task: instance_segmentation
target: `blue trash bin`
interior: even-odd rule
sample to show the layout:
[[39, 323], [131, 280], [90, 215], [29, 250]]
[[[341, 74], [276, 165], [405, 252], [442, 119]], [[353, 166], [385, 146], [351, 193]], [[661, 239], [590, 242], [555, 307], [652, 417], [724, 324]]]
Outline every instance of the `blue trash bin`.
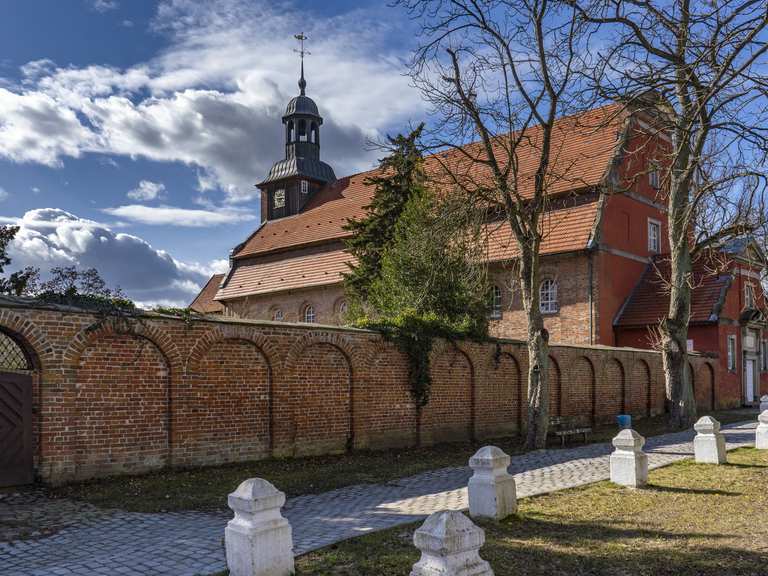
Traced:
[[620, 429], [627, 429], [631, 428], [632, 424], [631, 419], [631, 415], [622, 414], [617, 416], [617, 422]]

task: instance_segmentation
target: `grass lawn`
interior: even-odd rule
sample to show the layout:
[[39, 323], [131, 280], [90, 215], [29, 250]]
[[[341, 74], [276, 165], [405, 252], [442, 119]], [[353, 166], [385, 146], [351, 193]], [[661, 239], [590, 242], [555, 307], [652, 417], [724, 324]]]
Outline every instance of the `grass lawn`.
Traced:
[[[768, 452], [741, 448], [729, 454], [729, 464], [724, 466], [700, 465], [686, 461], [651, 472], [649, 486], [637, 491], [604, 483], [521, 500], [519, 514], [500, 523], [478, 522], [485, 530], [487, 541], [480, 554], [490, 562], [497, 576], [570, 576], [577, 575], [634, 576], [669, 575], [681, 576], [768, 575], [768, 524], [765, 512], [768, 508]], [[412, 542], [412, 533], [421, 523], [417, 523], [343, 542], [297, 559], [297, 576], [406, 576], [419, 554]]]
[[[143, 512], [226, 509], [226, 496], [248, 477], [264, 477], [289, 496], [321, 492], [353, 484], [384, 482], [430, 470], [445, 467], [466, 466], [469, 458], [479, 446], [493, 442], [511, 455], [522, 451], [521, 440], [515, 437], [499, 439], [478, 444], [466, 443], [445, 444], [432, 447], [381, 451], [360, 451], [333, 456], [287, 459], [271, 459], [232, 465], [181, 470], [169, 470], [137, 476], [124, 476], [64, 485], [51, 489], [52, 495], [83, 500], [101, 507]], [[664, 416], [635, 421], [635, 429], [647, 436], [668, 432]], [[722, 423], [751, 419], [757, 414], [741, 410], [714, 413]], [[596, 429], [590, 440], [596, 442], [609, 441], [617, 432], [615, 425]], [[555, 439], [554, 447], [560, 445]]]

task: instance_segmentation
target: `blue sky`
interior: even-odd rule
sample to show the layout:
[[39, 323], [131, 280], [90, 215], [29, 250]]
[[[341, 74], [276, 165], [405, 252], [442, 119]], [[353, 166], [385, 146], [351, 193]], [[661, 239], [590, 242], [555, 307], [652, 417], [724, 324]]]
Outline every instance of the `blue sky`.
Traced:
[[0, 0], [0, 223], [17, 223], [23, 227], [11, 251], [16, 266], [35, 264], [45, 271], [54, 265], [96, 266], [110, 283], [121, 285], [131, 297], [143, 304], [186, 304], [211, 272], [225, 270], [228, 251], [259, 225], [258, 198], [254, 184], [283, 153], [280, 117], [286, 101], [297, 92], [298, 62], [292, 35], [302, 30], [310, 37], [307, 67], [308, 92], [317, 102], [324, 117], [322, 154], [339, 176], [371, 167], [377, 156], [364, 143], [402, 129], [425, 114], [424, 105], [403, 74], [414, 28], [401, 11], [387, 7], [385, 0], [268, 2], [255, 0]]

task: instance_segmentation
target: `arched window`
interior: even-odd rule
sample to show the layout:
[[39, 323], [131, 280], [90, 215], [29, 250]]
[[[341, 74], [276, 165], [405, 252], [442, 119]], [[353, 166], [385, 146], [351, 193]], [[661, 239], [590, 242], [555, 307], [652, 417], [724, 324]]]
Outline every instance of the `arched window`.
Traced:
[[348, 304], [346, 300], [341, 300], [338, 305], [338, 314], [343, 317], [347, 314], [348, 310]]
[[540, 301], [540, 311], [545, 314], [557, 313], [559, 307], [558, 302], [558, 287], [556, 281], [551, 279], [546, 279], [541, 283], [539, 291]]
[[298, 140], [302, 142], [306, 142], [308, 138], [307, 129], [307, 125], [306, 120], [300, 119], [298, 123]]
[[316, 123], [312, 121], [311, 126], [311, 142], [315, 144], [320, 143], [318, 142], [319, 138], [318, 127]]
[[499, 286], [495, 285], [491, 287], [490, 296], [490, 319], [498, 319], [502, 318], [502, 292]]
[[279, 322], [284, 320], [284, 315], [282, 310], [278, 308], [279, 309], [275, 309], [273, 313], [272, 318], [273, 321], [277, 321]]
[[287, 140], [289, 143], [294, 141], [295, 135], [294, 129], [294, 125], [293, 121], [289, 121], [287, 125]]
[[310, 304], [308, 304], [304, 307], [302, 317], [304, 322], [309, 323], [315, 323], [316, 319], [316, 315], [314, 307]]
[[0, 370], [17, 371], [29, 371], [33, 368], [21, 346], [13, 339], [0, 331]]

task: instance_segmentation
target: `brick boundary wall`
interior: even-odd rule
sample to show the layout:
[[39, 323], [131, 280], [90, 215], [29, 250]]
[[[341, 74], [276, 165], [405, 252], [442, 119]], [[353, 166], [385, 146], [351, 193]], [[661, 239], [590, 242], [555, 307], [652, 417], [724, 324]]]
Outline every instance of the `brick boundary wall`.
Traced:
[[[335, 327], [206, 318], [188, 320], [149, 314], [136, 319], [106, 318], [72, 309], [1, 304], [0, 327], [26, 350], [35, 369], [33, 377], [35, 462], [38, 477], [52, 483], [126, 473], [139, 473], [164, 467], [209, 465], [278, 456], [334, 453], [346, 450], [427, 445], [443, 441], [493, 438], [520, 432], [525, 420], [527, 350], [522, 342], [499, 340], [481, 344], [438, 342], [432, 354], [433, 386], [430, 404], [417, 410], [408, 391], [406, 358], [395, 346], [373, 332]], [[664, 412], [664, 384], [659, 353], [627, 348], [552, 346], [550, 409], [553, 415], [580, 416], [594, 422], [608, 422], [624, 411], [639, 418]], [[693, 355], [691, 360], [697, 400], [703, 408], [736, 406], [740, 399], [719, 397], [714, 359]]]

